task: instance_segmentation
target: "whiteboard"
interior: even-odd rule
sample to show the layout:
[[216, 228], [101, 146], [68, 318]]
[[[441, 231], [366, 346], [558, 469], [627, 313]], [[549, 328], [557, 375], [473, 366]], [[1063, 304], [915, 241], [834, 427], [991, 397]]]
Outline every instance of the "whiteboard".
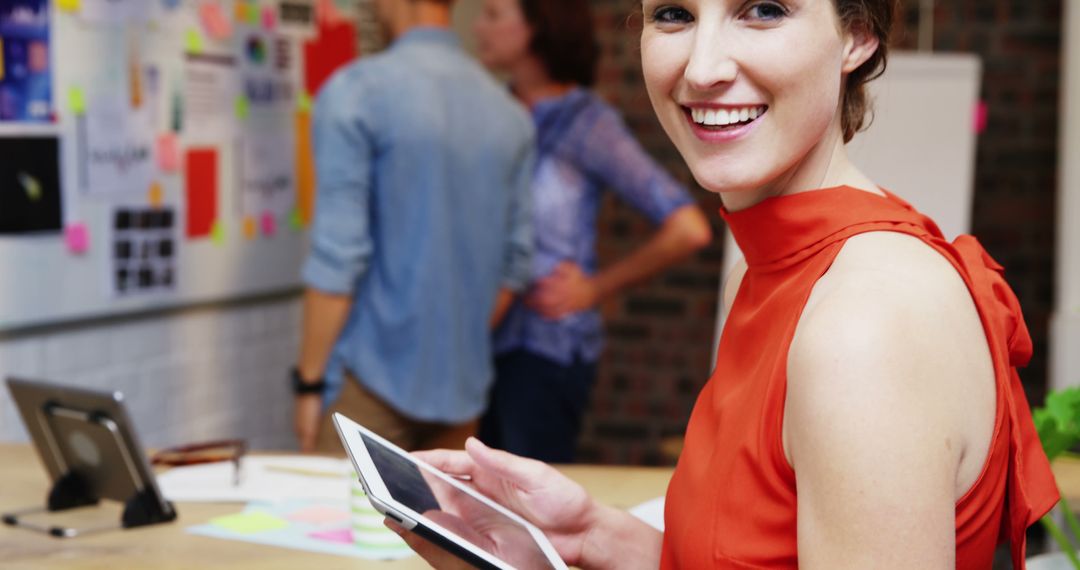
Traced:
[[[301, 285], [299, 271], [309, 245], [306, 224], [297, 223], [299, 202], [293, 196], [276, 211], [262, 215], [252, 212], [246, 183], [244, 146], [268, 140], [296, 141], [301, 124], [296, 115], [309, 109], [303, 81], [305, 43], [316, 38], [317, 28], [296, 30], [275, 19], [252, 18], [241, 22], [239, 3], [262, 15], [267, 10], [276, 15], [281, 3], [315, 5], [309, 0], [195, 0], [152, 3], [146, 0], [83, 0], [81, 9], [128, 5], [133, 12], [146, 11], [146, 17], [107, 23], [56, 8], [49, 14], [51, 24], [50, 53], [53, 104], [57, 119], [53, 124], [0, 123], [0, 137], [51, 133], [59, 137], [64, 226], [85, 226], [90, 246], [82, 253], [72, 253], [62, 232], [0, 236], [0, 330], [216, 301], [295, 289]], [[203, 146], [218, 151], [215, 236], [186, 237], [185, 173], [156, 169], [154, 176], [159, 198], [148, 198], [148, 190], [111, 192], [89, 187], [85, 176], [86, 118], [71, 106], [71, 92], [82, 93], [88, 108], [116, 93], [128, 93], [131, 69], [155, 68], [158, 74], [158, 97], [147, 103], [156, 135], [170, 130], [177, 94], [186, 98], [186, 70], [191, 60], [193, 34], [199, 37], [199, 56], [243, 58], [244, 35], [251, 31], [282, 42], [278, 52], [290, 62], [275, 65], [282, 82], [291, 82], [296, 88], [288, 106], [233, 109], [233, 100], [225, 103], [239, 123], [219, 133], [185, 124], [178, 135], [181, 163], [186, 149]], [[138, 293], [116, 292], [114, 212], [118, 207], [149, 208], [153, 200], [175, 215], [174, 275], [170, 287]], [[230, 36], [216, 36], [208, 30], [201, 8], [204, 3], [216, 3], [234, 31]], [[237, 76], [238, 92], [243, 92], [243, 78]]]
[[[976, 56], [967, 54], [937, 54], [895, 53], [890, 56], [886, 74], [869, 85], [875, 111], [874, 119], [869, 129], [856, 135], [847, 148], [853, 161], [870, 179], [902, 198], [936, 221], [948, 240], [970, 231], [974, 189], [975, 157], [977, 137], [976, 126], [982, 65]], [[714, 347], [718, 345], [724, 319], [722, 297], [724, 282], [742, 255], [730, 232], [724, 231], [724, 248]]]

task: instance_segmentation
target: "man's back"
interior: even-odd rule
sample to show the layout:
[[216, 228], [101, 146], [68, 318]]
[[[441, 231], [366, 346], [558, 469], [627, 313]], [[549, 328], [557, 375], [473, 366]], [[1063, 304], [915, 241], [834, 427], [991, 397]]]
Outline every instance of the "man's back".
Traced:
[[399, 38], [387, 52], [361, 60], [336, 75], [319, 95], [314, 130], [319, 187], [319, 203], [311, 254], [303, 275], [310, 286], [330, 293], [356, 293], [352, 310], [326, 372], [332, 386], [338, 386], [343, 366], [355, 373], [369, 390], [412, 418], [453, 423], [475, 417], [482, 409], [491, 378], [488, 321], [499, 285], [520, 289], [527, 281], [530, 238], [525, 224], [532, 143], [531, 122], [502, 89], [462, 51], [449, 31], [419, 27]]

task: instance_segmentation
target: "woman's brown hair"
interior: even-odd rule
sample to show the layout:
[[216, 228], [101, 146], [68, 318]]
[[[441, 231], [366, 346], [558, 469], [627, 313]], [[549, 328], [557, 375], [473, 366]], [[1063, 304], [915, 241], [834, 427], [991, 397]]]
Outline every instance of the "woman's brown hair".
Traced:
[[524, 15], [533, 35], [529, 50], [542, 61], [550, 77], [557, 82], [572, 83], [591, 88], [596, 79], [596, 69], [600, 54], [595, 32], [592, 14], [588, 0], [519, 0]]
[[841, 123], [845, 142], [849, 142], [857, 132], [870, 125], [866, 117], [873, 110], [866, 91], [866, 84], [882, 75], [886, 68], [889, 44], [898, 0], [834, 0], [842, 27], [849, 32], [861, 31], [878, 39], [879, 45], [874, 54], [858, 68], [848, 75], [842, 97]]

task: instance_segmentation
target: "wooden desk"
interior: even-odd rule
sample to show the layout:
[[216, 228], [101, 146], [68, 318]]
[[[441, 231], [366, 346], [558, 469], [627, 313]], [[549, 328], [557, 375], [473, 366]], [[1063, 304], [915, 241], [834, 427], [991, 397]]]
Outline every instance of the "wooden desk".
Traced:
[[1052, 466], [1059, 489], [1062, 495], [1068, 499], [1070, 503], [1070, 507], [1074, 509], [1080, 508], [1080, 459], [1069, 457], [1060, 457], [1053, 462]]
[[[104, 533], [71, 539], [57, 539], [23, 529], [0, 526], [0, 567], [46, 569], [54, 568], [111, 569], [145, 568], [156, 570], [207, 568], [250, 568], [269, 569], [320, 568], [364, 568], [398, 570], [428, 568], [418, 557], [395, 562], [375, 562], [199, 536], [185, 532], [186, 527], [203, 523], [215, 517], [240, 511], [242, 507], [237, 504], [213, 504], [181, 503], [176, 505], [180, 517], [174, 523], [130, 530]], [[562, 469], [569, 477], [580, 483], [600, 501], [617, 507], [628, 508], [664, 493], [672, 471], [666, 468], [649, 468], [569, 466]], [[43, 503], [49, 486], [47, 476], [29, 445], [0, 444], [0, 513]]]

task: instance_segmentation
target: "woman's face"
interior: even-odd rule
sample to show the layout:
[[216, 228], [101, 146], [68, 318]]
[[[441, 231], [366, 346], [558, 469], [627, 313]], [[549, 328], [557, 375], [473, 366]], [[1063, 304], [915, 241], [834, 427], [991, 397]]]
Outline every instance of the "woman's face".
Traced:
[[505, 71], [528, 56], [532, 33], [518, 0], [484, 0], [482, 10], [474, 24], [474, 31], [477, 41], [477, 56], [483, 64], [492, 69]]
[[[839, 107], [844, 75], [855, 69], [874, 52], [864, 53], [866, 40], [857, 41], [843, 32], [832, 0], [644, 0], [643, 5], [645, 23], [641, 40], [644, 75], [652, 103], [661, 123], [685, 159], [699, 184], [715, 193], [751, 190], [780, 191], [808, 165], [826, 164], [837, 139], [841, 137]], [[868, 40], [876, 50], [876, 40]]]

